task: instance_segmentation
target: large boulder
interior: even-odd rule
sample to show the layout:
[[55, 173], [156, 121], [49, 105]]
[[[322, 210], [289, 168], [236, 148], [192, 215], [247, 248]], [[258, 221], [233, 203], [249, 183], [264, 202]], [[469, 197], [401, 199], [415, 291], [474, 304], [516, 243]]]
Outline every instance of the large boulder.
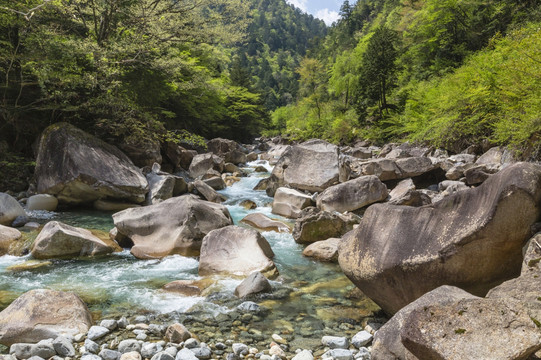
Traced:
[[136, 166], [140, 167], [151, 166], [155, 163], [162, 164], [162, 159], [160, 146], [160, 142], [157, 140], [142, 139], [136, 143], [130, 143], [124, 142], [118, 145], [122, 152], [126, 154], [132, 161]]
[[451, 360], [472, 359], [527, 359], [541, 348], [541, 331], [536, 325], [536, 320], [531, 319], [527, 312], [520, 303], [489, 299], [463, 299], [447, 304], [441, 304], [426, 306], [413, 310], [408, 317], [401, 331], [401, 338], [404, 345], [411, 353], [419, 359], [447, 359]]
[[25, 212], [22, 206], [18, 203], [16, 199], [9, 195], [5, 193], [0, 193], [0, 225], [11, 225], [14, 220], [19, 216], [25, 216]]
[[364, 176], [336, 185], [329, 187], [320, 194], [317, 199], [317, 207], [326, 211], [337, 211], [342, 213], [348, 211], [353, 211], [361, 208], [376, 202], [382, 201], [386, 199], [388, 195], [387, 187], [375, 175], [370, 176]]
[[31, 253], [34, 258], [38, 259], [42, 259], [66, 257], [91, 256], [110, 253], [114, 251], [114, 248], [95, 236], [88, 230], [74, 227], [55, 221], [51, 221], [45, 225], [38, 236], [35, 240]]
[[430, 198], [427, 196], [416, 190], [415, 184], [411, 178], [409, 178], [399, 182], [393, 189], [389, 194], [389, 204], [398, 205], [416, 206], [420, 206], [430, 204]]
[[[338, 147], [321, 140], [311, 140], [301, 144], [291, 147], [285, 151], [271, 173], [271, 179], [279, 186], [283, 186], [287, 185], [298, 190], [304, 190], [312, 192], [320, 192], [333, 185], [337, 184], [341, 181], [345, 181], [349, 175], [349, 169], [345, 162], [341, 160]], [[276, 188], [275, 186], [267, 186], [267, 195], [273, 196], [272, 190]]]
[[92, 326], [92, 317], [83, 301], [76, 294], [43, 289], [37, 289], [24, 293], [0, 313], [0, 343], [7, 346], [17, 343], [35, 343], [48, 338], [54, 339], [60, 336], [70, 337], [80, 333], [85, 333]]
[[22, 235], [20, 231], [14, 228], [9, 227], [0, 225], [0, 257], [8, 253], [11, 245], [22, 237]]
[[179, 197], [172, 198], [155, 205], [139, 208], [129, 209], [113, 214], [113, 220], [119, 234], [130, 239], [134, 245], [130, 251], [135, 257], [144, 259], [153, 258], [161, 258], [168, 255], [177, 254], [188, 256], [198, 256], [203, 238], [212, 230], [233, 224], [228, 209], [221, 205], [202, 200], [193, 195], [184, 195]]
[[58, 204], [58, 200], [54, 196], [46, 194], [38, 194], [29, 197], [27, 201], [27, 209], [32, 211], [33, 210], [37, 210], [56, 211]]
[[298, 218], [301, 214], [301, 210], [312, 205], [313, 201], [312, 197], [293, 189], [282, 187], [277, 190], [275, 194], [272, 206], [272, 213], [283, 216], [289, 218]]
[[[149, 191], [146, 198], [146, 203], [150, 205], [159, 203], [172, 197], [175, 188], [176, 180], [174, 176], [166, 174], [161, 172], [159, 164], [154, 163], [151, 171], [146, 176], [149, 186]], [[182, 181], [185, 181], [181, 178], [178, 178]], [[186, 187], [187, 190], [187, 184]]]
[[223, 158], [227, 162], [235, 164], [246, 163], [247, 159], [245, 153], [239, 144], [232, 140], [225, 139], [221, 138], [217, 138], [210, 140], [207, 144], [208, 151], [209, 151]]
[[106, 198], [126, 200], [130, 202], [140, 203], [144, 201], [148, 186], [147, 181], [141, 172], [126, 155], [116, 148], [73, 126], [65, 123], [50, 125], [42, 134], [37, 161], [35, 174], [38, 192], [55, 195], [60, 203], [73, 204], [89, 203], [99, 199]]
[[490, 288], [519, 274], [522, 261], [522, 247], [529, 238], [531, 226], [539, 221], [541, 193], [541, 166], [528, 163], [517, 163], [499, 172], [477, 188], [458, 192], [434, 204], [416, 208], [381, 204], [375, 204], [368, 208], [358, 228], [344, 237], [339, 253], [339, 263], [345, 274], [369, 297], [387, 312], [393, 314], [407, 304], [440, 285], [447, 284], [462, 288], [475, 295], [484, 295]]
[[458, 300], [476, 298], [476, 297], [459, 288], [443, 285], [429, 292], [403, 308], [399, 311], [375, 333], [372, 348], [372, 360], [388, 360], [392, 359], [401, 360], [410, 360], [415, 358], [404, 346], [401, 341], [400, 334], [403, 328], [406, 324], [406, 320], [413, 310], [422, 308], [428, 306], [440, 304], [448, 304]]
[[227, 274], [245, 276], [249, 276], [253, 271], [258, 271], [271, 278], [277, 276], [278, 272], [272, 259], [274, 254], [267, 240], [256, 230], [243, 228], [236, 226], [228, 226], [209, 232], [203, 240], [201, 250], [199, 268], [199, 275], [203, 276], [219, 274]]
[[390, 159], [375, 159], [367, 161], [360, 161], [352, 162], [351, 167], [359, 176], [366, 175], [374, 175], [378, 177], [381, 181], [386, 181], [391, 180], [398, 179], [402, 178], [402, 174], [395, 161]]
[[194, 156], [190, 164], [189, 169], [189, 173], [192, 178], [197, 178], [201, 177], [211, 170], [216, 170], [219, 174], [223, 172], [225, 164], [223, 158], [220, 157], [211, 153], [206, 153], [204, 154], [199, 154]]
[[216, 191], [209, 185], [203, 181], [201, 180], [196, 180], [193, 184], [198, 193], [202, 195], [202, 197], [208, 201], [215, 203], [220, 203], [225, 201], [227, 199], [222, 195], [220, 194]]
[[350, 213], [346, 214], [341, 214], [334, 212], [322, 211], [314, 207], [310, 207], [302, 211], [300, 216], [296, 221], [292, 234], [294, 239], [298, 243], [311, 243], [335, 237], [339, 238], [343, 235], [352, 230], [354, 225], [359, 223], [360, 217]]
[[291, 232], [289, 226], [284, 223], [277, 220], [272, 219], [263, 214], [259, 213], [250, 213], [240, 221], [243, 223], [245, 223], [259, 230], [266, 231], [287, 232]]
[[338, 248], [342, 238], [330, 238], [328, 239], [319, 241], [312, 243], [306, 247], [303, 251], [303, 255], [307, 257], [312, 257], [316, 259], [321, 261], [332, 262], [337, 262], [338, 258]]

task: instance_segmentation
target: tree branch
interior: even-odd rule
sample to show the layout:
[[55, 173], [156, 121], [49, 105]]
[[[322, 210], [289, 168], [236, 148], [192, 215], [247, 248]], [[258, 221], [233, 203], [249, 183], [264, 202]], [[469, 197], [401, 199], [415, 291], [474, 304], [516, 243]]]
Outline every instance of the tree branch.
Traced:
[[26, 12], [21, 11], [2, 6], [0, 6], [0, 9], [12, 12], [21, 15], [26, 19], [24, 20], [30, 21], [36, 10], [37, 10], [44, 6], [52, 0], [43, 0], [43, 3], [35, 7], [30, 9]]

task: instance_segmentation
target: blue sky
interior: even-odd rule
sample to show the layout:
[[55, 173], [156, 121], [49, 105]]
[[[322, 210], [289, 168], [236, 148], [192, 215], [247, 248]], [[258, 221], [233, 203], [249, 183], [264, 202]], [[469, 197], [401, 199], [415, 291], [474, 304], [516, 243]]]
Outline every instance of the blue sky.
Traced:
[[[339, 10], [344, 0], [285, 0], [289, 3], [306, 12], [311, 14], [325, 21], [327, 25], [331, 25], [333, 21], [337, 20], [339, 16]], [[350, 1], [350, 3], [354, 3], [356, 1]]]

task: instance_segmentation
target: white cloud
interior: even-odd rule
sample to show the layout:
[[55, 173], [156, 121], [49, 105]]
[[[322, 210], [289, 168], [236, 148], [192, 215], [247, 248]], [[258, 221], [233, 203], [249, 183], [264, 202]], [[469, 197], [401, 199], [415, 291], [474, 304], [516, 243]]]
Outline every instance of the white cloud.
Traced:
[[304, 12], [307, 12], [307, 1], [309, 0], [287, 0], [288, 3], [298, 8]]
[[327, 8], [323, 9], [321, 9], [316, 12], [315, 17], [316, 17], [323, 20], [328, 26], [339, 19], [339, 12], [330, 10]]

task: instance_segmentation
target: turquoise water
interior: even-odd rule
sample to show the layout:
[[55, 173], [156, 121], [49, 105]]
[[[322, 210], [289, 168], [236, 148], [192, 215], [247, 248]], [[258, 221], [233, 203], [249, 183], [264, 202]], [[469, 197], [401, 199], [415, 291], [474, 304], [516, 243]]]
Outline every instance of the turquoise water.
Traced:
[[[9, 256], [0, 257], [0, 306], [5, 307], [18, 295], [35, 288], [48, 288], [74, 292], [80, 295], [92, 311], [102, 316], [147, 312], [161, 314], [195, 312], [213, 315], [231, 310], [239, 301], [231, 295], [241, 280], [227, 277], [213, 277], [213, 285], [200, 296], [190, 297], [161, 291], [161, 286], [173, 280], [199, 280], [197, 259], [177, 255], [158, 260], [138, 260], [131, 255], [127, 249], [122, 252], [102, 257], [70, 260], [54, 260], [42, 267], [32, 270], [10, 272], [9, 266], [21, 264], [31, 259], [30, 255], [21, 257]], [[337, 265], [317, 262], [302, 256], [303, 246], [295, 243], [290, 233], [262, 232], [263, 236], [268, 240], [275, 254], [274, 260], [281, 276], [272, 282], [274, 293], [257, 300], [271, 310], [270, 320], [279, 322], [286, 318], [293, 318], [303, 313], [303, 319], [327, 317], [333, 322], [338, 318], [358, 317], [355, 311], [358, 306], [372, 308], [365, 298], [351, 299], [345, 297], [354, 287], [344, 276]], [[284, 221], [288, 220], [272, 214], [270, 206], [273, 200], [262, 191], [256, 191], [252, 188], [263, 178], [270, 174], [253, 173], [253, 167], [260, 164], [253, 163], [245, 170], [249, 175], [221, 192], [228, 198], [226, 204], [236, 224], [245, 216], [254, 211]], [[58, 220], [71, 225], [108, 232], [113, 226], [111, 214], [93, 211], [75, 211], [60, 213], [39, 212], [30, 214], [34, 220], [43, 224], [51, 220]], [[247, 210], [237, 204], [248, 198], [259, 206], [253, 210]], [[268, 163], [264, 163], [267, 169], [271, 169]]]

